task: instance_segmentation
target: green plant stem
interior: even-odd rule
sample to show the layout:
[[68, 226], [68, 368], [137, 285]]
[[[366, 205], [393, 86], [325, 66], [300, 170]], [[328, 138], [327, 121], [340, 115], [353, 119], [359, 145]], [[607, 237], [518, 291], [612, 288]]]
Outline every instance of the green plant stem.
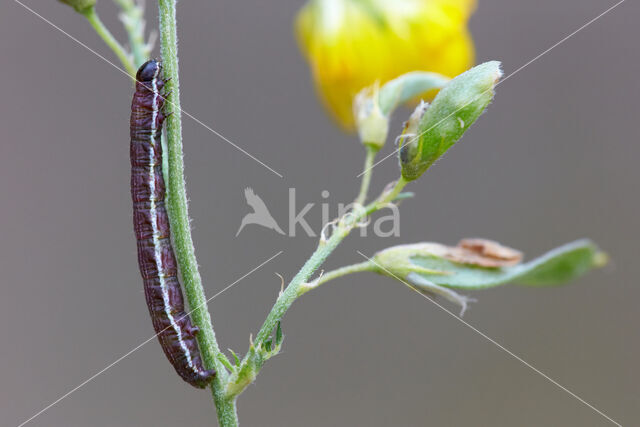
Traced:
[[318, 279], [316, 283], [316, 287], [321, 285], [329, 281], [351, 274], [368, 271], [374, 271], [377, 267], [373, 262], [369, 261], [365, 261], [360, 263], [349, 265], [333, 270], [322, 275], [322, 277]]
[[167, 92], [171, 93], [165, 106], [168, 116], [166, 123], [168, 154], [168, 210], [176, 256], [190, 308], [192, 321], [200, 330], [197, 336], [205, 368], [216, 369], [217, 374], [212, 382], [211, 387], [220, 427], [232, 427], [238, 425], [235, 397], [226, 396], [224, 389], [228, 374], [219, 358], [220, 352], [210, 317], [198, 267], [191, 235], [188, 207], [184, 177], [184, 169], [182, 147], [180, 99], [177, 45], [176, 0], [159, 0], [160, 31], [161, 49], [165, 77], [170, 79], [167, 85]]
[[[261, 343], [269, 337], [279, 321], [297, 298], [309, 290], [309, 286], [304, 286], [311, 276], [359, 222], [368, 215], [381, 208], [396, 198], [406, 183], [401, 177], [391, 192], [382, 194], [380, 198], [362, 209], [357, 209], [341, 218], [337, 226], [329, 238], [321, 242], [316, 250], [305, 263], [283, 292], [279, 296], [255, 338], [255, 343]], [[367, 149], [364, 172], [360, 191], [355, 203], [362, 206], [366, 198], [370, 182], [373, 162], [377, 153], [378, 149], [370, 144], [365, 144]], [[242, 361], [239, 371], [249, 363], [250, 351]], [[317, 283], [323, 283], [330, 279], [321, 279]], [[364, 264], [351, 267], [358, 268], [364, 268]], [[240, 390], [235, 388], [237, 395], [243, 390], [240, 386]], [[230, 378], [230, 383], [234, 383], [234, 379]], [[345, 269], [343, 274], [348, 274]], [[333, 272], [332, 275], [341, 273]]]
[[[383, 193], [380, 198], [363, 208], [354, 210], [341, 218], [329, 238], [321, 241], [317, 248], [284, 290], [279, 296], [256, 336], [253, 342], [260, 346], [270, 336], [280, 320], [296, 299], [320, 283], [324, 283], [329, 280], [351, 272], [373, 270], [373, 265], [366, 263], [357, 264], [331, 273], [329, 278], [321, 278], [316, 282], [308, 283], [311, 276], [323, 263], [327, 258], [360, 222], [364, 218], [387, 204], [387, 193]], [[249, 381], [244, 377], [238, 375], [239, 372], [245, 372], [251, 362], [253, 353], [250, 349], [245, 356], [236, 372], [230, 376], [227, 390], [234, 396], [239, 395], [253, 379], [258, 372], [255, 372], [254, 377]], [[384, 204], [379, 202], [385, 200]]]
[[338, 278], [351, 274], [370, 271], [374, 271], [379, 267], [371, 261], [365, 261], [360, 263], [349, 265], [324, 273], [323, 275], [313, 282], [308, 287], [307, 291], [314, 289], [325, 283]]
[[373, 164], [376, 155], [379, 150], [379, 148], [371, 144], [365, 144], [366, 152], [365, 162], [364, 167], [360, 191], [358, 196], [355, 201], [356, 204], [365, 205], [367, 195], [370, 184], [372, 172]]
[[[260, 346], [272, 333], [277, 324], [296, 299], [305, 292], [303, 285], [348, 234], [351, 229], [338, 226], [328, 240], [321, 242], [317, 249], [305, 263], [286, 288], [279, 296], [264, 322], [252, 344], [239, 366], [229, 379], [227, 391], [230, 395], [237, 396], [254, 380], [260, 367], [251, 367], [255, 355], [254, 344]], [[250, 378], [242, 374], [245, 372], [252, 372]]]
[[269, 336], [276, 325], [298, 296], [306, 291], [300, 289], [302, 284], [306, 282], [311, 276], [359, 222], [368, 215], [383, 207], [397, 196], [406, 184], [401, 178], [390, 193], [384, 193], [381, 198], [373, 202], [363, 209], [354, 211], [352, 215], [345, 215], [339, 222], [336, 228], [331, 235], [326, 241], [322, 241], [316, 250], [303, 266], [277, 300], [260, 330], [256, 336], [255, 342], [260, 342], [264, 340]]
[[327, 258], [344, 238], [348, 235], [350, 229], [338, 227], [326, 242], [320, 244], [316, 250], [291, 281], [283, 293], [280, 295], [255, 338], [255, 342], [259, 343], [268, 338], [284, 314], [290, 307], [300, 294], [300, 288], [302, 284], [308, 281], [311, 276]]
[[256, 337], [255, 342], [259, 343], [268, 338], [278, 322], [291, 305], [305, 290], [301, 290], [302, 284], [307, 282], [311, 276], [359, 222], [368, 215], [383, 207], [399, 193], [404, 185], [400, 186], [397, 183], [389, 199], [385, 192], [383, 200], [376, 200], [363, 209], [356, 210], [340, 219], [337, 226], [329, 238], [321, 242], [316, 250], [290, 282], [284, 292], [280, 295], [266, 319]]
[[[368, 263], [361, 263], [328, 273], [329, 277], [318, 279], [317, 283], [307, 283], [312, 274], [316, 271], [341, 242], [360, 222], [364, 218], [376, 211], [383, 208], [389, 203], [396, 199], [408, 182], [401, 177], [391, 190], [383, 192], [377, 199], [362, 209], [356, 209], [342, 217], [328, 239], [322, 240], [315, 251], [294, 277], [283, 292], [279, 296], [255, 338], [254, 342], [258, 344], [263, 342], [269, 337], [279, 321], [297, 298], [322, 283], [350, 272], [373, 270], [374, 266]], [[233, 376], [229, 378], [230, 388], [234, 390], [233, 395], [239, 395], [247, 384], [238, 384], [237, 379], [243, 381]], [[238, 371], [242, 371], [250, 362], [250, 350], [245, 356]]]
[[395, 200], [399, 196], [401, 192], [408, 183], [402, 176], [396, 182], [393, 188], [387, 193], [383, 193], [377, 201], [375, 202], [376, 206], [376, 210], [382, 208], [387, 204]]
[[140, 67], [143, 63], [149, 59], [149, 49], [144, 39], [144, 27], [145, 25], [143, 8], [133, 0], [113, 0], [121, 8], [121, 12], [120, 18], [128, 35], [129, 42], [133, 58], [134, 68]]
[[121, 44], [119, 43], [99, 18], [94, 6], [81, 13], [84, 15], [96, 32], [103, 40], [107, 45], [115, 54], [121, 62], [128, 74], [133, 77], [135, 76], [136, 70], [128, 54]]

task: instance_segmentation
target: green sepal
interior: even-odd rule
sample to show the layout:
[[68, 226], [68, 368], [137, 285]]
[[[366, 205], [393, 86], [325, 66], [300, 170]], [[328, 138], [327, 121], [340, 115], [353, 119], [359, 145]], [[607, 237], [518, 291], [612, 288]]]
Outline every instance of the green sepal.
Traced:
[[381, 87], [379, 95], [379, 102], [382, 112], [386, 115], [390, 115], [398, 107], [416, 97], [424, 94], [430, 91], [439, 89], [446, 85], [450, 80], [449, 78], [437, 73], [417, 71], [407, 73], [387, 82]]
[[58, 0], [61, 2], [70, 6], [74, 8], [76, 12], [83, 14], [87, 13], [91, 9], [95, 6], [97, 0]]

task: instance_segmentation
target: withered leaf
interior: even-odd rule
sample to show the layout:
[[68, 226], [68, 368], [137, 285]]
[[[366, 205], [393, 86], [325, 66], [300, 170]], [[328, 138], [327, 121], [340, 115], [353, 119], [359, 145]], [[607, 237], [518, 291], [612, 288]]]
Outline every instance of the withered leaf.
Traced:
[[489, 268], [496, 268], [516, 265], [520, 263], [522, 259], [522, 253], [514, 249], [502, 245], [497, 242], [491, 240], [476, 238], [471, 239], [462, 239], [456, 247], [449, 247], [443, 257], [453, 262], [470, 265]]

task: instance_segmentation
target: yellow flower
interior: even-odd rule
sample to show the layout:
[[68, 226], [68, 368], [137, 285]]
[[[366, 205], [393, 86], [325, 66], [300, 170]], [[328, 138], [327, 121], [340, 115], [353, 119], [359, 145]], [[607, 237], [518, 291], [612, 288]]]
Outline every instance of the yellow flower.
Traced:
[[301, 49], [309, 61], [315, 84], [321, 98], [336, 120], [346, 129], [353, 129], [352, 99], [361, 89], [378, 81], [383, 83], [406, 72], [417, 70], [436, 72], [453, 78], [470, 67], [473, 62], [473, 44], [466, 26], [467, 21], [475, 5], [475, 0], [310, 0], [299, 12], [296, 22], [296, 31]]

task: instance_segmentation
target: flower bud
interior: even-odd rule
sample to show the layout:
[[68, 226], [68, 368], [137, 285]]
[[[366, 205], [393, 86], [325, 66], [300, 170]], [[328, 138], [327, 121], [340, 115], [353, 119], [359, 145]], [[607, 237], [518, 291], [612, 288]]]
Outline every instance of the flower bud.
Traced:
[[389, 117], [382, 112], [379, 102], [379, 88], [377, 84], [366, 88], [359, 92], [354, 99], [353, 110], [356, 126], [361, 142], [366, 145], [370, 145], [378, 149], [383, 146], [387, 138], [389, 127]]
[[[388, 134], [390, 118], [394, 111], [402, 104], [410, 101], [418, 96], [433, 92], [443, 87], [450, 79], [437, 73], [415, 71], [407, 73], [387, 82], [381, 87], [377, 83], [360, 91], [354, 99], [353, 108], [353, 113], [357, 129], [362, 143], [373, 146], [379, 149], [384, 145]], [[410, 119], [417, 129], [420, 117]], [[427, 104], [421, 103], [420, 108], [426, 108]], [[416, 134], [415, 129], [411, 132]]]
[[502, 74], [499, 61], [491, 61], [477, 66], [454, 78], [440, 91], [428, 109], [421, 117], [415, 131], [416, 135], [412, 138], [404, 138], [400, 151], [400, 160], [403, 178], [408, 181], [417, 179], [440, 157], [451, 147], [455, 144], [484, 111], [494, 96], [494, 88]]
[[72, 7], [79, 13], [85, 13], [95, 6], [97, 0], [59, 0], [59, 1]]

